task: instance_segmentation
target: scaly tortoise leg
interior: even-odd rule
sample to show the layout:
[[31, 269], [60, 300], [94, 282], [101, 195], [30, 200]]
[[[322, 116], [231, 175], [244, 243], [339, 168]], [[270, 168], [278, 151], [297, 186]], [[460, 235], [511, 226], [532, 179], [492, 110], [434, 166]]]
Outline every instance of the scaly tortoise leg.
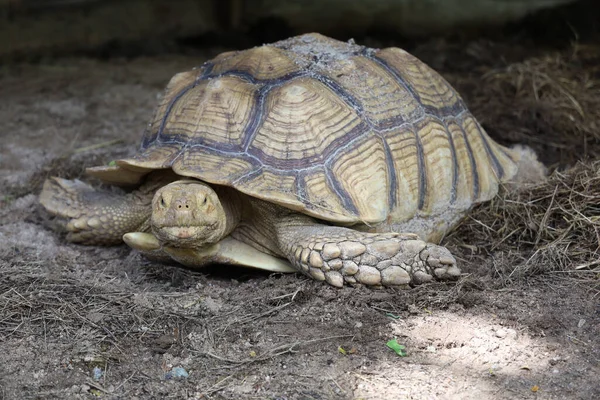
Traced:
[[435, 278], [442, 280], [454, 279], [460, 275], [460, 271], [453, 256], [446, 248], [420, 240], [416, 234], [386, 233], [366, 233], [345, 228], [320, 225], [316, 226], [293, 226], [280, 231], [279, 243], [282, 249], [295, 267], [317, 280], [324, 280], [335, 287], [342, 287], [344, 282], [351, 284], [357, 283], [372, 286], [396, 286], [410, 284], [419, 284], [430, 281]]
[[151, 203], [155, 187], [147, 185], [130, 194], [123, 195], [97, 190], [79, 180], [68, 180], [60, 178], [51, 178], [46, 180], [39, 198], [41, 204], [48, 212], [63, 219], [63, 225], [67, 232], [67, 241], [89, 245], [112, 245], [122, 243], [122, 237], [126, 232], [149, 229], [148, 222], [151, 212]]

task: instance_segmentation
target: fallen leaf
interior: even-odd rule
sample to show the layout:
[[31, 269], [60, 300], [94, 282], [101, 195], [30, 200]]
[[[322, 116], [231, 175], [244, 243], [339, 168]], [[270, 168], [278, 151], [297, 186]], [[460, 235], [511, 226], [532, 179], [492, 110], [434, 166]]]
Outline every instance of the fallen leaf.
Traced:
[[401, 357], [405, 357], [407, 355], [405, 351], [405, 346], [398, 343], [396, 339], [392, 339], [386, 343], [387, 347], [391, 348], [398, 355]]

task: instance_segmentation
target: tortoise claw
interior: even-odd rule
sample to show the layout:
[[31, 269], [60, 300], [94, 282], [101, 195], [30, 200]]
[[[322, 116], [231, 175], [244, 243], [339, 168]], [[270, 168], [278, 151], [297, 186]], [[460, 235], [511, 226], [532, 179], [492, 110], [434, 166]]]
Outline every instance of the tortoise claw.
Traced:
[[161, 248], [161, 246], [157, 238], [153, 235], [149, 233], [139, 232], [131, 232], [123, 235], [123, 241], [132, 248], [141, 252], [145, 252], [157, 250]]

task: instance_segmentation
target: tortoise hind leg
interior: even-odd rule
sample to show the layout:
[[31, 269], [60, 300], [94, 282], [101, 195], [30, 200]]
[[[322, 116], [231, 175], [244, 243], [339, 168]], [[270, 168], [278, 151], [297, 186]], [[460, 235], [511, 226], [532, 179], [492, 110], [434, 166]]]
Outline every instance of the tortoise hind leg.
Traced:
[[318, 280], [325, 280], [334, 286], [340, 287], [345, 283], [358, 283], [371, 286], [394, 286], [423, 283], [436, 278], [442, 280], [454, 279], [460, 275], [455, 259], [446, 248], [422, 241], [415, 234], [383, 233], [367, 233], [346, 228], [316, 224], [300, 226], [287, 226], [283, 221], [277, 229], [280, 246], [295, 267]]
[[122, 195], [97, 190], [78, 180], [69, 180], [58, 178], [51, 178], [45, 181], [39, 200], [43, 207], [51, 214], [66, 219], [63, 224], [67, 231], [67, 241], [89, 245], [112, 245], [121, 243], [123, 234], [132, 231], [144, 230], [151, 213], [151, 202], [153, 194], [139, 191], [134, 194]]

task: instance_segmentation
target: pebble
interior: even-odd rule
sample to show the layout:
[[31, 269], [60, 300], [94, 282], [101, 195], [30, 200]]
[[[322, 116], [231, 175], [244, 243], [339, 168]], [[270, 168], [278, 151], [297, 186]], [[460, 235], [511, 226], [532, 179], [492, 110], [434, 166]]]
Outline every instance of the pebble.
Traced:
[[188, 373], [184, 368], [180, 367], [175, 367], [165, 374], [165, 379], [169, 380], [172, 379], [185, 379], [189, 377]]
[[103, 373], [102, 369], [96, 366], [93, 370], [93, 378], [95, 381], [99, 381], [101, 378], [103, 374]]
[[495, 333], [495, 336], [499, 338], [503, 338], [506, 337], [508, 332], [504, 329], [500, 328], [502, 329], [498, 329]]

